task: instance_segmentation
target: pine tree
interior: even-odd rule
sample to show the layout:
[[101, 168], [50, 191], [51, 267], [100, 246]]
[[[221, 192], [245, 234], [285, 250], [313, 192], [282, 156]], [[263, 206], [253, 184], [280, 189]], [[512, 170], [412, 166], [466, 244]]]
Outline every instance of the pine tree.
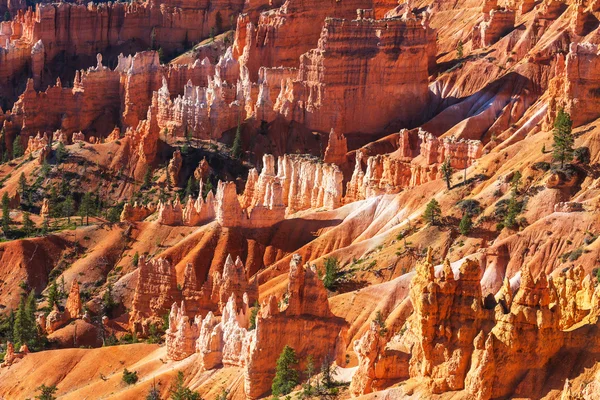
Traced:
[[52, 310], [55, 304], [58, 305], [58, 301], [60, 296], [57, 283], [54, 281], [48, 290], [47, 299], [48, 306], [47, 306], [49, 310]]
[[152, 174], [151, 170], [148, 166], [144, 175], [142, 184], [141, 189], [146, 189], [150, 188], [151, 184]]
[[186, 199], [190, 196], [192, 196], [193, 197], [195, 193], [195, 189], [194, 188], [198, 186], [196, 181], [194, 177], [190, 176], [187, 183], [184, 196], [184, 199]]
[[32, 290], [28, 296], [22, 296], [19, 305], [19, 307], [15, 315], [15, 320], [13, 328], [13, 337], [17, 348], [26, 343], [31, 349], [36, 348], [38, 343], [36, 323], [35, 320], [35, 313], [37, 309], [34, 292]]
[[332, 360], [329, 354], [326, 354], [321, 365], [321, 382], [326, 388], [330, 388], [334, 386], [335, 382], [333, 376], [337, 373], [336, 369], [332, 364]]
[[236, 133], [232, 147], [232, 156], [237, 159], [239, 159], [241, 155], [242, 151], [241, 134], [242, 130], [241, 129], [241, 118], [239, 114], [238, 116], [238, 123]]
[[161, 400], [160, 392], [159, 391], [156, 386], [155, 382], [154, 381], [152, 387], [146, 397], [146, 400]]
[[67, 155], [67, 151], [63, 143], [64, 142], [59, 142], [55, 151], [55, 157], [58, 164], [62, 163], [66, 158]]
[[312, 383], [312, 379], [315, 371], [314, 360], [312, 355], [308, 355], [306, 359], [305, 375], [307, 379], [306, 383], [303, 387], [303, 398], [309, 398], [314, 394]]
[[71, 221], [70, 219], [73, 214], [74, 210], [74, 205], [72, 197], [69, 194], [65, 200], [63, 204], [63, 213], [67, 218], [67, 222], [69, 225]]
[[513, 175], [513, 176], [510, 183], [512, 190], [516, 193], [520, 192], [519, 191], [519, 187], [521, 183], [522, 175], [520, 171], [516, 171]]
[[27, 297], [26, 314], [27, 319], [28, 335], [28, 342], [27, 342], [32, 349], [37, 349], [39, 345], [39, 336], [37, 331], [37, 327], [35, 314], [37, 310], [37, 305], [34, 291], [32, 289]]
[[516, 197], [516, 193], [513, 191], [512, 195], [508, 203], [507, 212], [505, 217], [503, 221], [504, 226], [512, 230], [517, 224], [516, 218], [520, 212], [521, 207]]
[[94, 213], [94, 204], [90, 192], [86, 192], [82, 198], [79, 210], [79, 214], [82, 218], [85, 217], [86, 219], [86, 225], [89, 225], [89, 216]]
[[112, 295], [112, 285], [108, 284], [106, 289], [102, 297], [102, 307], [106, 315], [110, 314], [117, 304], [114, 299]]
[[325, 271], [322, 281], [326, 289], [330, 290], [334, 290], [337, 284], [338, 276], [340, 268], [339, 262], [336, 258], [332, 257], [328, 257], [325, 259], [325, 263], [324, 267]]
[[19, 305], [15, 314], [15, 318], [13, 326], [13, 339], [17, 348], [19, 347], [27, 341], [27, 327], [26, 304], [26, 299], [23, 295], [20, 300]]
[[457, 57], [459, 59], [463, 58], [463, 44], [462, 40], [458, 40], [460, 41], [457, 43], [456, 51]]
[[25, 176], [22, 172], [19, 178], [19, 185], [21, 193], [21, 196], [24, 197], [27, 189], [27, 181]]
[[249, 330], [254, 330], [256, 327], [256, 321], [258, 313], [260, 309], [260, 304], [256, 300], [251, 311], [249, 319]]
[[31, 236], [34, 232], [35, 228], [35, 226], [33, 222], [30, 217], [30, 215], [28, 212], [24, 212], [23, 215], [23, 221], [22, 223], [24, 232], [27, 237]]
[[41, 393], [35, 397], [35, 399], [42, 400], [54, 400], [57, 398], [53, 395], [57, 392], [57, 387], [53, 385], [51, 386], [47, 386], [44, 384], [35, 389]]
[[441, 217], [441, 209], [439, 204], [435, 198], [427, 204], [426, 209], [423, 215], [424, 220], [432, 225], [437, 225]]
[[43, 237], [44, 236], [48, 233], [49, 226], [48, 225], [48, 219], [49, 218], [45, 217], [42, 223], [42, 225], [40, 233]]
[[11, 221], [10, 218], [10, 200], [8, 196], [7, 192], [4, 192], [2, 199], [2, 227], [5, 236], [9, 233]]
[[447, 159], [442, 163], [441, 168], [441, 170], [442, 174], [447, 186], [448, 191], [449, 190], [451, 189], [451, 185], [453, 170], [450, 164], [450, 162], [449, 158], [445, 158]]
[[554, 142], [552, 155], [554, 160], [561, 162], [561, 170], [564, 166], [565, 161], [570, 162], [573, 158], [573, 152], [574, 138], [571, 131], [572, 129], [572, 121], [569, 114], [567, 113], [561, 108], [558, 112], [554, 122], [553, 137]]
[[472, 227], [472, 221], [471, 217], [469, 213], [465, 213], [462, 218], [459, 225], [459, 230], [462, 235], [466, 236], [471, 231]]
[[191, 390], [184, 385], [184, 375], [182, 371], [178, 371], [177, 378], [175, 382], [169, 390], [171, 400], [201, 400], [199, 393]]
[[203, 186], [203, 194], [202, 192], [203, 199], [206, 199], [208, 193], [213, 191], [213, 187], [212, 183], [210, 179], [208, 179], [206, 183]]
[[298, 372], [292, 367], [299, 363], [294, 349], [287, 345], [286, 345], [282, 351], [276, 363], [276, 373], [272, 385], [272, 394], [275, 396], [285, 395], [289, 394], [298, 383]]
[[379, 332], [380, 336], [385, 337], [388, 332], [388, 330], [386, 326], [386, 322], [380, 310], [378, 310], [375, 317], [374, 322], [378, 325], [379, 329]]
[[15, 139], [13, 142], [13, 158], [18, 158], [22, 156], [24, 154], [24, 150], [21, 141], [20, 135], [16, 135]]

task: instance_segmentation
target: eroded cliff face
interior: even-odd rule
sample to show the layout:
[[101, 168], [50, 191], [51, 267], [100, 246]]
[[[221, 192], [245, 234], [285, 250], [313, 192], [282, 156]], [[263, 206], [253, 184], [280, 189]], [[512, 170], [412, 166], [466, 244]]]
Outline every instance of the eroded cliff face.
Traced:
[[[305, 124], [310, 129], [327, 132], [332, 128], [346, 134], [359, 130], [364, 133], [373, 133], [397, 124], [409, 125], [417, 123], [425, 108], [428, 97], [428, 72], [431, 65], [431, 54], [435, 53], [434, 29], [429, 28], [426, 15], [418, 19], [413, 16], [386, 20], [359, 19], [355, 20], [345, 20], [330, 18], [325, 21], [317, 47], [301, 56], [297, 79], [284, 82], [274, 108], [288, 119]], [[358, 45], [350, 43], [351, 36]]]
[[3, 45], [4, 66], [0, 70], [0, 80], [8, 86], [11, 79], [15, 79], [21, 70], [30, 68], [37, 85], [51, 77], [44, 77], [44, 65], [51, 65], [60, 57], [87, 59], [93, 58], [99, 52], [119, 50], [130, 52], [147, 48], [162, 49], [168, 52], [184, 48], [209, 36], [216, 29], [222, 31], [229, 25], [229, 21], [242, 11], [244, 4], [238, 1], [214, 2], [148, 2], [127, 4], [119, 3], [82, 5], [69, 3], [53, 4], [37, 4], [34, 9], [24, 10], [19, 6], [10, 6], [9, 9], [20, 9], [13, 16], [12, 21], [2, 23], [0, 39]]
[[[585, 351], [591, 344], [585, 342], [591, 329], [597, 329], [597, 290], [590, 289], [589, 278], [584, 279], [580, 267], [566, 269], [554, 279], [548, 279], [543, 272], [537, 280], [533, 278], [527, 265], [521, 270], [519, 286], [515, 294], [507, 279], [495, 298], [483, 297], [480, 282], [482, 272], [478, 262], [471, 260], [463, 261], [456, 276], [448, 260], [436, 270], [429, 256], [426, 260], [417, 264], [416, 273], [411, 282], [410, 295], [414, 310], [400, 331], [390, 335], [379, 335], [379, 327], [376, 323], [354, 344], [359, 360], [359, 368], [353, 378], [351, 390], [354, 395], [361, 395], [407, 378], [400, 366], [393, 369], [386, 367], [393, 361], [400, 362], [412, 378], [422, 381], [426, 389], [420, 393], [440, 393], [455, 391], [476, 399], [488, 399], [506, 396], [539, 397], [543, 391], [540, 386], [550, 367], [551, 359], [562, 352]], [[405, 356], [399, 359], [397, 351]]]

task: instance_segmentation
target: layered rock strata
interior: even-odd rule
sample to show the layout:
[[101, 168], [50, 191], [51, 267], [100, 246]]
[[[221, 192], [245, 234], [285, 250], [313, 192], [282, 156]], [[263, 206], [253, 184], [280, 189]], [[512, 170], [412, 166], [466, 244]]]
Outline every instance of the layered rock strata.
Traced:
[[325, 22], [317, 47], [301, 56], [298, 77], [294, 80], [288, 79], [282, 87], [274, 108], [286, 118], [306, 125], [309, 129], [328, 133], [332, 128], [339, 132], [352, 132], [375, 133], [387, 128], [390, 123], [409, 125], [417, 123], [428, 100], [428, 72], [432, 64], [431, 58], [435, 51], [435, 33], [422, 18], [412, 18], [346, 20], [328, 18]]

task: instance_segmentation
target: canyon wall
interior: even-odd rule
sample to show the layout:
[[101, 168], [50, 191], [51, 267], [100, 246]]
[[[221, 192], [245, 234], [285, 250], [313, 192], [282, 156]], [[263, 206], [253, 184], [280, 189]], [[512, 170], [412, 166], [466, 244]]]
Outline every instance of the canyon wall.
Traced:
[[301, 56], [298, 76], [295, 80], [288, 79], [282, 87], [275, 105], [275, 110], [290, 120], [305, 124], [309, 129], [328, 133], [332, 129], [347, 134], [354, 132], [373, 133], [381, 131], [392, 125], [413, 125], [419, 121], [428, 101], [428, 82], [429, 70], [436, 62], [431, 60], [435, 51], [435, 31], [428, 26], [426, 17], [399, 18], [380, 20], [365, 19], [347, 20], [329, 18], [325, 21], [317, 47]]

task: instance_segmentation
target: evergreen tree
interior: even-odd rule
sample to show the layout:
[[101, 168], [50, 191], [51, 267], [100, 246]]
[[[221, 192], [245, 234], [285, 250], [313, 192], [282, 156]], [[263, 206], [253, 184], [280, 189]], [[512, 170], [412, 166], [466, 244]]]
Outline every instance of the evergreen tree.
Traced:
[[338, 276], [340, 268], [339, 262], [336, 258], [332, 257], [328, 257], [325, 259], [325, 263], [324, 267], [325, 271], [322, 281], [326, 289], [330, 290], [334, 290], [337, 284]]
[[471, 217], [469, 213], [465, 213], [462, 218], [459, 225], [459, 230], [462, 235], [466, 236], [471, 231], [472, 227], [472, 221]]
[[276, 363], [276, 373], [272, 385], [272, 392], [274, 396], [286, 395], [290, 393], [294, 387], [298, 384], [298, 372], [292, 367], [299, 363], [294, 349], [286, 345], [282, 351]]
[[150, 168], [148, 167], [144, 175], [143, 182], [141, 189], [146, 189], [150, 188], [152, 181], [151, 182], [152, 177], [152, 173]]
[[447, 186], [447, 189], [450, 190], [451, 188], [451, 183], [453, 171], [452, 167], [451, 167], [449, 158], [445, 158], [447, 159], [442, 163], [441, 168], [441, 170], [442, 174]]
[[63, 143], [64, 142], [59, 142], [55, 151], [55, 155], [57, 163], [61, 163], [66, 159], [67, 151]]
[[67, 221], [69, 225], [70, 223], [70, 219], [74, 212], [74, 203], [72, 198], [69, 194], [63, 203], [63, 214], [67, 217]]
[[146, 400], [161, 400], [161, 398], [159, 390], [157, 388], [155, 383], [153, 381], [153, 385], [146, 397]]
[[232, 147], [232, 151], [231, 152], [233, 157], [237, 159], [239, 159], [241, 155], [242, 151], [241, 134], [242, 130], [241, 129], [241, 120], [239, 114], [238, 116], [238, 123], [236, 133]]
[[213, 185], [210, 179], [208, 179], [206, 183], [203, 186], [203, 194], [202, 192], [203, 199], [206, 199], [208, 193], [213, 191]]
[[563, 169], [565, 161], [570, 162], [573, 158], [573, 152], [574, 138], [571, 131], [572, 129], [572, 121], [569, 114], [567, 113], [561, 108], [558, 112], [554, 122], [553, 137], [554, 143], [552, 156], [555, 161], [559, 161], [561, 165]]
[[463, 44], [462, 40], [459, 40], [459, 41], [457, 44], [456, 50], [457, 58], [461, 59], [462, 57], [463, 59]]
[[58, 301], [60, 296], [57, 283], [54, 281], [48, 290], [47, 298], [48, 308], [51, 311], [55, 304], [58, 305]]
[[19, 184], [21, 195], [24, 198], [26, 190], [27, 190], [27, 181], [25, 176], [22, 172], [19, 178]]
[[52, 185], [50, 190], [49, 201], [49, 214], [53, 217], [57, 217], [59, 216], [58, 207], [58, 196], [57, 192], [56, 187], [55, 185]]
[[37, 336], [37, 331], [35, 319], [35, 312], [37, 309], [34, 292], [32, 290], [28, 296], [22, 296], [15, 316], [15, 320], [13, 328], [13, 338], [17, 348], [18, 348], [26, 343], [31, 349], [36, 348], [38, 343]]
[[18, 158], [24, 155], [24, 150], [21, 141], [20, 135], [16, 135], [15, 140], [13, 142], [13, 158]]
[[5, 236], [9, 233], [11, 221], [10, 218], [10, 200], [8, 196], [7, 192], [4, 192], [2, 199], [2, 227]]
[[4, 21], [10, 21], [12, 19], [11, 15], [9, 11], [6, 11], [4, 15]]
[[439, 204], [434, 197], [427, 205], [425, 211], [423, 215], [424, 220], [432, 225], [437, 225], [441, 217], [441, 209]]
[[24, 212], [23, 215], [23, 221], [22, 223], [23, 227], [23, 231], [27, 237], [31, 236], [34, 232], [35, 228], [35, 226], [33, 222], [30, 217], [30, 215], [28, 212]]
[[42, 224], [42, 225], [40, 233], [43, 236], [47, 235], [49, 227], [48, 224], [48, 218], [46, 217], [44, 217]]
[[37, 310], [37, 306], [35, 294], [32, 289], [27, 297], [26, 313], [27, 319], [27, 325], [29, 328], [29, 332], [28, 343], [31, 349], [37, 349], [39, 345], [39, 336], [37, 331], [37, 327], [35, 314]]
[[201, 400], [199, 393], [191, 390], [184, 385], [184, 375], [182, 371], [178, 371], [177, 378], [175, 382], [169, 390], [171, 400]]
[[521, 172], [517, 170], [513, 175], [513, 176], [510, 183], [512, 190], [516, 193], [520, 192], [519, 191], [519, 187], [521, 183], [522, 176]]
[[385, 337], [388, 332], [388, 328], [387, 330], [385, 319], [382, 314], [380, 310], [378, 310], [375, 317], [374, 322], [378, 325], [379, 329], [379, 332], [380, 336]]
[[89, 216], [94, 213], [94, 204], [90, 192], [86, 192], [82, 198], [79, 210], [79, 214], [82, 218], [85, 217], [86, 219], [86, 225], [89, 225]]
[[184, 195], [184, 201], [190, 196], [194, 197], [196, 191], [195, 189], [198, 185], [194, 177], [190, 176], [187, 183]]
[[305, 373], [307, 380], [307, 382], [304, 388], [304, 393], [308, 396], [312, 395], [313, 393], [312, 382], [312, 378], [314, 374], [315, 371], [314, 362], [312, 355], [308, 355], [306, 359], [306, 366]]
[[513, 191], [512, 195], [508, 203], [507, 212], [505, 217], [503, 221], [504, 226], [512, 230], [517, 224], [516, 218], [520, 212], [521, 206], [516, 197], [516, 193]]
[[53, 385], [51, 386], [47, 386], [44, 384], [35, 389], [41, 393], [35, 397], [35, 399], [42, 400], [54, 400], [57, 398], [53, 395], [57, 392], [57, 387]]
[[260, 305], [257, 300], [256, 302], [255, 300], [249, 319], [249, 330], [254, 330], [256, 327], [256, 320], [258, 313], [260, 309]]
[[106, 315], [110, 315], [110, 314], [117, 304], [114, 299], [112, 295], [112, 285], [108, 284], [106, 289], [102, 297], [102, 307]]
[[332, 364], [332, 360], [329, 354], [326, 354], [321, 365], [321, 381], [325, 388], [330, 388], [335, 385], [335, 381], [333, 376], [337, 374], [336, 368]]
[[15, 314], [15, 318], [13, 328], [13, 339], [17, 348], [21, 345], [27, 341], [28, 329], [27, 325], [26, 306], [26, 299], [23, 295], [20, 300], [19, 305]]

